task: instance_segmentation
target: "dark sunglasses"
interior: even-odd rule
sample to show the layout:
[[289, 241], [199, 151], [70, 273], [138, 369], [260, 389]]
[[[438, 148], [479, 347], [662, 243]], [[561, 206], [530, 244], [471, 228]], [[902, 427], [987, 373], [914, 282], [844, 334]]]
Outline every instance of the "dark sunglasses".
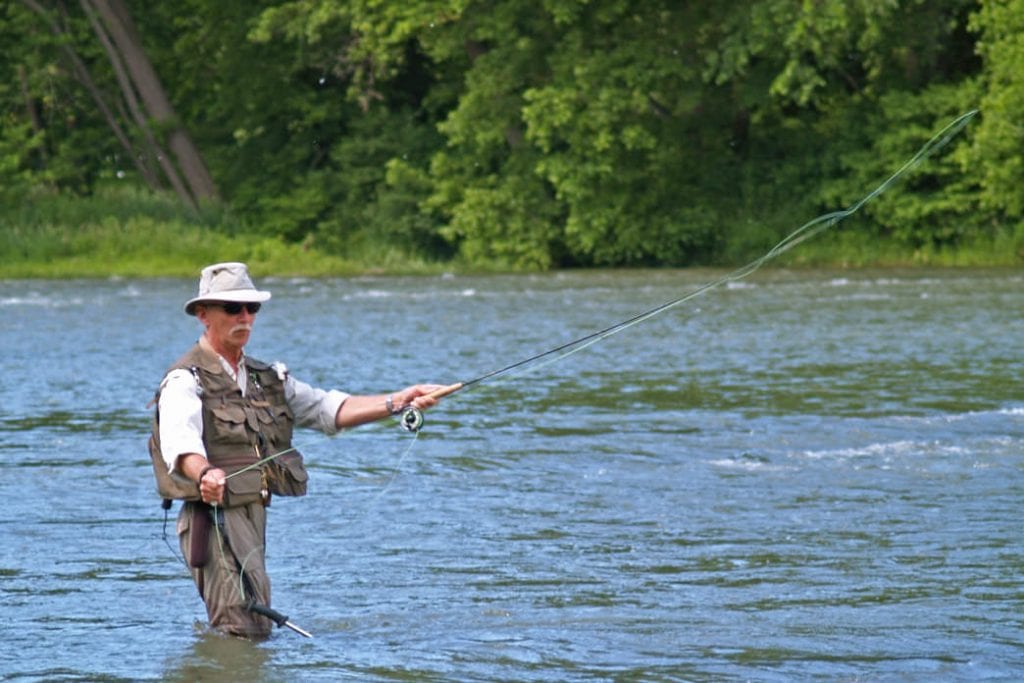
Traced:
[[261, 308], [261, 303], [255, 302], [244, 303], [236, 302], [223, 302], [214, 305], [220, 306], [228, 315], [237, 315], [244, 309], [251, 314], [255, 314], [259, 312]]

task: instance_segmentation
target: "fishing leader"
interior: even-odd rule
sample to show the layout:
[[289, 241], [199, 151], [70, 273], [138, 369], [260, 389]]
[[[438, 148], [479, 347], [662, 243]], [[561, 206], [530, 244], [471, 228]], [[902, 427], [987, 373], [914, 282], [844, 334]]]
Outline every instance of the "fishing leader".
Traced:
[[295, 379], [281, 363], [266, 364], [244, 354], [258, 311], [272, 294], [256, 288], [244, 263], [231, 262], [210, 265], [201, 270], [198, 294], [184, 305], [185, 312], [196, 317], [205, 328], [198, 342], [169, 368], [155, 396], [156, 408], [149, 445], [158, 489], [167, 509], [174, 498], [185, 501], [176, 521], [181, 550], [206, 608], [211, 627], [228, 634], [257, 639], [268, 636], [274, 622], [258, 610], [271, 607], [270, 581], [265, 565], [266, 509], [275, 495], [298, 496], [306, 493], [307, 476], [301, 455], [292, 446], [293, 426], [310, 427], [329, 435], [348, 428], [400, 414], [407, 406], [422, 410], [435, 406], [440, 385], [416, 384], [386, 395], [352, 395], [341, 391], [319, 389]]

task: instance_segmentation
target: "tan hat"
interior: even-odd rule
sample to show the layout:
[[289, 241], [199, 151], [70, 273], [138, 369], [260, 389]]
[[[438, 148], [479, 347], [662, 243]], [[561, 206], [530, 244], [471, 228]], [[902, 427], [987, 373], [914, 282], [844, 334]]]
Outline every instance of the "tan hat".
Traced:
[[189, 300], [185, 305], [185, 312], [190, 315], [195, 315], [195, 304], [206, 302], [265, 302], [271, 298], [271, 292], [257, 290], [252, 282], [245, 263], [228, 262], [206, 266], [201, 272], [198, 296]]

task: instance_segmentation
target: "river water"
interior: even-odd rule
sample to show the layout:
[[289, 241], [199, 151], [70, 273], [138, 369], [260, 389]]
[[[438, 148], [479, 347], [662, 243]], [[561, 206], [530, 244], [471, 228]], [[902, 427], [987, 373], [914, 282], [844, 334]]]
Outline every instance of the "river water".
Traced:
[[[276, 608], [316, 636], [309, 641], [283, 628], [259, 645], [211, 634], [190, 578], [167, 543], [145, 448], [150, 416], [147, 405], [165, 367], [196, 339], [200, 328], [180, 308], [196, 287], [192, 280], [0, 281], [0, 542], [0, 678], [11, 680], [166, 681], [427, 681], [1014, 680], [1024, 677], [1024, 396], [1019, 388], [1024, 371], [1024, 276], [1016, 271], [772, 271], [715, 290], [551, 365], [475, 385], [430, 412], [417, 438], [385, 422], [329, 438], [301, 431], [296, 438], [312, 474], [305, 499], [276, 499], [270, 511], [268, 558]], [[375, 394], [417, 381], [463, 382], [674, 299], [721, 274], [698, 270], [564, 273], [526, 276], [261, 280], [275, 296], [259, 315], [249, 353], [286, 362], [297, 377], [318, 385]]]

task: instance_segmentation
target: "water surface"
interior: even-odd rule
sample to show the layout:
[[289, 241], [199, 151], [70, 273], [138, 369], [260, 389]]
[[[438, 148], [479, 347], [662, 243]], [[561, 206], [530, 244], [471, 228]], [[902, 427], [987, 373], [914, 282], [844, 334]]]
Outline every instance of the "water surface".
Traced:
[[[415, 440], [388, 422], [329, 438], [303, 431], [297, 437], [312, 474], [309, 496], [274, 500], [267, 549], [276, 607], [316, 636], [307, 641], [283, 629], [258, 646], [208, 633], [202, 606], [180, 561], [167, 545], [145, 449], [150, 399], [164, 369], [196, 339], [200, 328], [180, 310], [196, 286], [190, 280], [0, 281], [0, 338], [5, 376], [0, 388], [0, 622], [3, 632], [0, 674], [12, 680], [339, 680], [921, 680], [1014, 680], [1024, 675], [1024, 561], [1020, 522], [1024, 508], [1024, 401], [1021, 397], [1022, 275], [1008, 271], [769, 272], [710, 293], [540, 370], [482, 383], [443, 402]], [[416, 381], [463, 382], [676, 298], [720, 274], [708, 271], [632, 271], [528, 276], [263, 280], [275, 296], [259, 315], [249, 352], [265, 360], [282, 359], [303, 380], [356, 392], [383, 392]]]

